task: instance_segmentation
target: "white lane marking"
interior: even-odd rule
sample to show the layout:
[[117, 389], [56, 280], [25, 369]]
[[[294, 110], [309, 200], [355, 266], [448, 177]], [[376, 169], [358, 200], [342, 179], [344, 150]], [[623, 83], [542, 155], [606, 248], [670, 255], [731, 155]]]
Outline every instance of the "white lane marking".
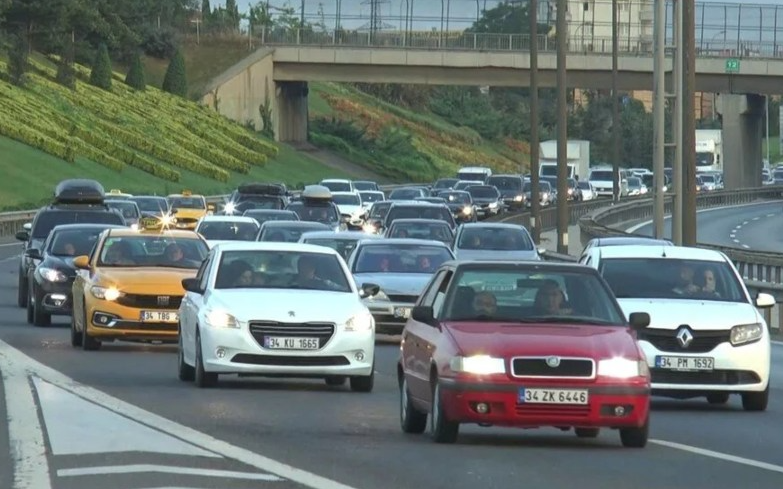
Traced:
[[658, 445], [676, 449], [717, 459], [736, 463], [779, 473], [783, 473], [783, 466], [776, 465], [768, 463], [745, 458], [714, 451], [683, 444], [661, 440], [650, 439], [650, 442]]
[[39, 420], [32, 388], [28, 376], [16, 369], [11, 361], [0, 351], [0, 370], [3, 380], [9, 435], [11, 457], [13, 461], [14, 487], [18, 489], [51, 489], [50, 473], [46, 456], [46, 447], [43, 434]]
[[742, 244], [742, 247], [746, 249], [750, 249], [751, 248], [747, 245], [746, 244]]
[[775, 217], [776, 214], [774, 214], [770, 213], [772, 214], [767, 214], [766, 217]]
[[[155, 427], [159, 431], [213, 452], [222, 454], [225, 458], [232, 459], [253, 467], [314, 489], [357, 489], [352, 487], [255, 453], [220, 440], [123, 401], [91, 387], [80, 384], [62, 373], [31, 358], [4, 342], [0, 339], [0, 369], [4, 369], [4, 364], [19, 370], [27, 371], [70, 392], [144, 424]], [[24, 488], [48, 489], [48, 477], [46, 486], [32, 484]], [[35, 451], [36, 457], [43, 457], [44, 450]]]
[[737, 239], [733, 239], [733, 242], [735, 243], [739, 243], [741, 242]]
[[21, 248], [23, 244], [19, 243], [6, 243], [4, 244], [0, 244], [0, 247], [6, 247], [17, 246]]
[[100, 453], [141, 452], [220, 458], [221, 456], [169, 436], [84, 399], [50, 383], [39, 379], [34, 380], [50, 446], [54, 455], [75, 455]]
[[778, 346], [783, 346], [783, 341], [778, 341], [772, 340], [771, 343]]
[[743, 226], [748, 224], [750, 222], [746, 220], [746, 222], [745, 220], [742, 224]]
[[758, 221], [760, 218], [758, 215], [757, 217], [755, 217], [751, 220], [755, 221]]
[[[655, 220], [650, 220], [637, 224], [625, 230], [628, 233], [633, 233], [642, 228], [653, 224]], [[775, 204], [777, 202], [757, 202], [731, 206], [732, 209], [743, 208], [752, 206], [771, 205]], [[697, 211], [697, 214], [707, 213], [719, 211], [727, 209], [726, 207], [719, 207], [715, 208], [705, 209]], [[671, 220], [671, 216], [665, 216], [664, 219], [667, 220]]]
[[139, 473], [159, 473], [200, 476], [262, 481], [281, 481], [282, 479], [276, 476], [268, 474], [252, 473], [222, 470], [203, 469], [147, 464], [139, 464], [135, 465], [113, 466], [106, 466], [82, 468], [60, 469], [56, 472], [59, 477], [85, 476], [92, 475], [124, 474]]
[[19, 256], [11, 256], [13, 257], [9, 257], [2, 259], [0, 259], [0, 263], [4, 263], [13, 261], [19, 259]]

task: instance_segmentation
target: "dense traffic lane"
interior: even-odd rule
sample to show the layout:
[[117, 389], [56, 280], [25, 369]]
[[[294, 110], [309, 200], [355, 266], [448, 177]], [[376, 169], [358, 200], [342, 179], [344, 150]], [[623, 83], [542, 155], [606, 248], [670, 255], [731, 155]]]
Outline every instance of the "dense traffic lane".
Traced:
[[[701, 210], [697, 214], [697, 224], [698, 242], [707, 244], [748, 249], [756, 251], [780, 252], [783, 247], [783, 202], [778, 201], [749, 204], [739, 206]], [[635, 225], [627, 230], [645, 235], [652, 236], [654, 231], [652, 221], [648, 221]], [[666, 216], [664, 225], [666, 237], [671, 238], [671, 218]]]
[[[176, 359], [172, 348], [109, 344], [96, 353], [73, 349], [68, 342], [67, 318], [56, 318], [52, 328], [35, 328], [24, 323], [24, 311], [15, 307], [16, 261], [0, 262], [0, 339], [34, 359], [76, 380], [141, 408], [235, 445], [356, 488], [391, 489], [422, 487], [458, 489], [462, 488], [531, 486], [553, 488], [604, 488], [612, 486], [627, 488], [733, 488], [750, 482], [758, 488], [778, 488], [783, 482], [783, 439], [779, 436], [783, 423], [783, 380], [773, 374], [772, 402], [767, 413], [744, 413], [735, 398], [728, 407], [712, 407], [703, 402], [656, 401], [652, 421], [652, 438], [751, 459], [745, 464], [653, 442], [644, 450], [621, 449], [617, 432], [604, 431], [597, 440], [579, 440], [572, 434], [553, 430], [517, 431], [464, 427], [459, 443], [453, 446], [435, 445], [425, 436], [404, 436], [398, 427], [398, 397], [394, 371], [397, 349], [392, 345], [378, 345], [376, 390], [370, 394], [356, 394], [346, 388], [330, 388], [318, 381], [226, 380], [218, 389], [202, 390], [176, 380]], [[158, 486], [157, 479], [145, 479], [144, 485], [121, 481], [115, 488]], [[783, 348], [775, 347], [775, 371], [783, 370]], [[106, 480], [95, 480], [81, 487], [89, 489], [108, 486]], [[216, 487], [213, 480], [189, 483], [188, 487]], [[1, 261], [19, 249], [0, 248]], [[293, 487], [284, 481], [267, 486], [253, 483], [253, 487]], [[767, 468], [750, 465], [753, 461], [775, 465]], [[313, 487], [333, 487], [320, 482]]]

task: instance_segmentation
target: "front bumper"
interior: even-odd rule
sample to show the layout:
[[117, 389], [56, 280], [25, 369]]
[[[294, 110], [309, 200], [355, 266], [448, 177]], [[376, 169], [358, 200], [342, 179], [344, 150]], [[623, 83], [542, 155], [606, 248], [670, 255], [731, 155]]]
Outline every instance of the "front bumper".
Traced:
[[200, 331], [205, 369], [211, 373], [302, 377], [345, 376], [368, 376], [373, 372], [375, 340], [374, 331], [349, 332], [337, 330], [321, 349], [313, 351], [268, 349], [261, 346], [247, 329], [233, 329], [202, 327]]
[[401, 334], [409, 317], [415, 303], [395, 302], [386, 301], [380, 302], [375, 302], [365, 301], [365, 304], [369, 309], [375, 320], [376, 328], [377, 332], [383, 334], [390, 334], [394, 335]]
[[[489, 383], [441, 378], [440, 383], [444, 404], [443, 409], [448, 419], [456, 422], [530, 428], [551, 426], [560, 427], [601, 427], [614, 428], [643, 426], [649, 417], [650, 394], [649, 385], [640, 383], [632, 384], [571, 385], [561, 384], [524, 384], [526, 388], [588, 389], [588, 404], [580, 405], [518, 403], [520, 383]], [[481, 415], [476, 407], [480, 402], [489, 405], [489, 411]], [[619, 406], [623, 407], [623, 415], [616, 414], [615, 409]]]
[[516, 200], [513, 198], [504, 198], [503, 203], [506, 208], [510, 210], [518, 210], [522, 209], [526, 207], [526, 203], [525, 199], [521, 200]]
[[[169, 322], [141, 322], [141, 309], [124, 306], [110, 301], [96, 300], [89, 305], [86, 312], [87, 322], [87, 333], [96, 339], [102, 341], [122, 340], [135, 341], [149, 341], [176, 342], [178, 338], [178, 322], [173, 320]], [[144, 309], [159, 312], [167, 312], [173, 319], [179, 312], [175, 310], [168, 310]]]

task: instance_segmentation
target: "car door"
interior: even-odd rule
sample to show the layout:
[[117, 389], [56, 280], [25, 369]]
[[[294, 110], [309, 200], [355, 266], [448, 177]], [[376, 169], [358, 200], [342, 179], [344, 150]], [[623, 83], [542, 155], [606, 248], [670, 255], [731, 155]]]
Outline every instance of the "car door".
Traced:
[[72, 313], [77, 331], [83, 332], [86, 328], [85, 295], [91, 284], [97, 262], [97, 257], [102, 246], [103, 240], [103, 234], [96, 242], [88, 256], [88, 261], [91, 266], [90, 270], [80, 269], [76, 269], [76, 273], [72, 288]]
[[[416, 364], [423, 369], [421, 378], [423, 379], [421, 395], [421, 399], [431, 404], [432, 390], [430, 383], [431, 370], [439, 347], [444, 339], [444, 334], [440, 327], [433, 325], [423, 325], [420, 336], [419, 345], [417, 352], [420, 356]], [[453, 274], [453, 270], [446, 270], [434, 291], [432, 297], [432, 302], [427, 304], [433, 308], [433, 316], [436, 321], [442, 316], [442, 310], [445, 302], [446, 296]]]
[[[404, 373], [408, 379], [410, 393], [414, 398], [421, 399], [428, 380], [427, 366], [419, 364], [425, 356], [421, 346], [423, 339], [426, 335], [425, 330], [432, 327], [409, 318], [403, 331], [401, 351], [401, 361]], [[429, 285], [421, 295], [416, 305], [426, 306], [432, 304], [445, 272], [440, 270], [433, 278]]]
[[212, 264], [217, 254], [214, 252], [210, 252], [202, 264], [196, 276], [201, 293], [198, 292], [186, 291], [182, 301], [180, 323], [181, 326], [180, 333], [183, 345], [195, 345], [195, 333], [197, 326], [199, 312], [203, 306], [204, 298], [203, 294], [207, 289], [212, 268]]

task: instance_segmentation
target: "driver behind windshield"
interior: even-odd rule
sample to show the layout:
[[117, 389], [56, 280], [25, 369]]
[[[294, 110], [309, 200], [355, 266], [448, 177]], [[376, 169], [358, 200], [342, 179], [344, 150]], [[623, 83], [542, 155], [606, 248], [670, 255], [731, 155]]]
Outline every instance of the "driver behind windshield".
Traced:
[[535, 299], [535, 308], [537, 314], [546, 315], [556, 315], [569, 314], [573, 311], [564, 307], [566, 300], [564, 292], [560, 288], [556, 281], [552, 280], [545, 280], [542, 285], [538, 290]]
[[490, 318], [494, 317], [497, 312], [497, 299], [493, 293], [486, 291], [482, 291], [475, 295], [473, 302], [473, 307], [476, 317], [486, 317]]

